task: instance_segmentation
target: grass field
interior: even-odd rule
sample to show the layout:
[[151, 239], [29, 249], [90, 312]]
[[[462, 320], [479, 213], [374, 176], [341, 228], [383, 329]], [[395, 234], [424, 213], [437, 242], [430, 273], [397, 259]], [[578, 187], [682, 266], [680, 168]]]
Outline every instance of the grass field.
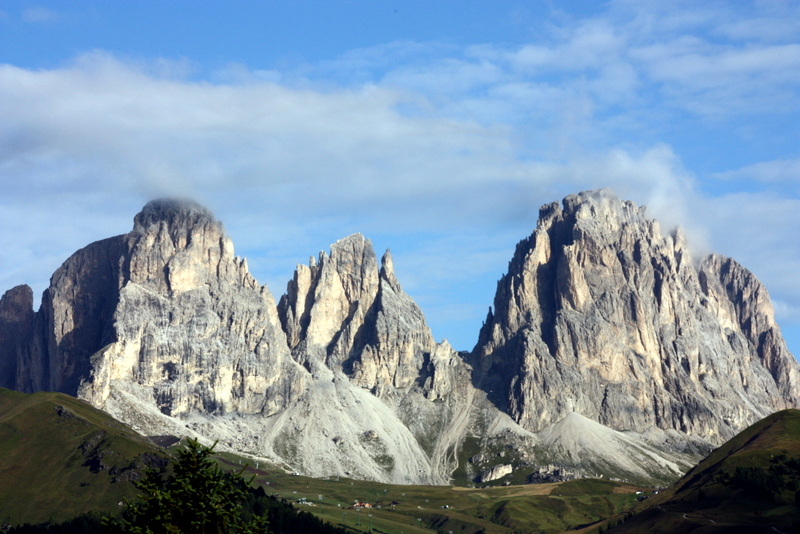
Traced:
[[38, 393], [30, 395], [0, 388], [0, 522], [22, 523], [29, 522], [62, 521], [91, 510], [116, 511], [122, 498], [135, 495], [136, 490], [130, 481], [132, 472], [140, 468], [143, 454], [164, 456], [163, 452], [124, 425], [80, 400], [58, 393]]
[[[615, 482], [589, 479], [561, 483], [518, 485], [484, 488], [473, 488], [446, 486], [403, 486], [340, 478], [323, 480], [290, 475], [277, 470], [248, 466], [245, 472], [255, 476], [254, 484], [263, 485], [267, 491], [293, 502], [304, 500], [309, 504], [296, 504], [301, 509], [310, 512], [336, 525], [343, 526], [354, 532], [373, 532], [387, 533], [444, 532], [471, 534], [478, 532], [504, 534], [518, 532], [560, 533], [576, 527], [592, 523], [628, 509], [636, 502], [636, 492], [643, 488]], [[220, 454], [218, 458], [226, 469], [241, 469], [250, 461], [232, 454]], [[372, 508], [354, 508], [355, 502], [370, 503]]]
[[[437, 531], [449, 534], [487, 534], [589, 532], [713, 533], [728, 527], [745, 528], [752, 532], [790, 531], [800, 523], [800, 508], [795, 504], [800, 491], [800, 410], [786, 410], [762, 419], [717, 449], [677, 482], [656, 496], [648, 489], [603, 479], [584, 479], [560, 483], [482, 487], [450, 486], [404, 486], [341, 478], [317, 479], [295, 476], [235, 454], [217, 453], [216, 457], [224, 469], [243, 469], [256, 485], [333, 524], [353, 532], [408, 533]], [[144, 464], [159, 461], [165, 465], [168, 454], [114, 419], [82, 401], [57, 393], [24, 394], [0, 388], [0, 522], [26, 523], [60, 522], [92, 510], [116, 515], [121, 499], [136, 495], [135, 480]]]

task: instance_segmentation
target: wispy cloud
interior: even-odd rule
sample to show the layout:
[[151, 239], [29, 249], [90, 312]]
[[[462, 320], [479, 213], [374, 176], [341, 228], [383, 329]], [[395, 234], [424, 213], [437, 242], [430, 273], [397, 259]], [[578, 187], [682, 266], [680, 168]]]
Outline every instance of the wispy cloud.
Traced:
[[[528, 44], [505, 46], [482, 44], [461, 48], [435, 43], [400, 42], [352, 52], [332, 62], [307, 67], [301, 72], [305, 80], [335, 79], [344, 85], [369, 83], [423, 94], [439, 114], [462, 120], [476, 120], [486, 124], [498, 122], [524, 127], [531, 144], [540, 146], [543, 153], [561, 152], [573, 142], [585, 147], [612, 146], [622, 138], [641, 139], [644, 133], [653, 145], [679, 127], [696, 128], [711, 121], [734, 123], [765, 115], [779, 116], [800, 111], [800, 43], [753, 35], [737, 38], [731, 30], [732, 25], [754, 18], [754, 7], [737, 9], [726, 4], [612, 2], [608, 11], [596, 17], [551, 25]], [[763, 8], [757, 12], [763, 25], [798, 25], [799, 14], [788, 18], [784, 10]]]
[[779, 185], [783, 184], [795, 187], [800, 187], [800, 159], [790, 159], [786, 160], [780, 160], [761, 162], [743, 167], [735, 170], [722, 172], [715, 175], [717, 178], [725, 180], [748, 180], [760, 182], [768, 184], [775, 184]]
[[60, 19], [60, 15], [56, 11], [43, 7], [34, 7], [25, 9], [22, 13], [22, 18], [25, 22], [34, 23], [54, 22]]

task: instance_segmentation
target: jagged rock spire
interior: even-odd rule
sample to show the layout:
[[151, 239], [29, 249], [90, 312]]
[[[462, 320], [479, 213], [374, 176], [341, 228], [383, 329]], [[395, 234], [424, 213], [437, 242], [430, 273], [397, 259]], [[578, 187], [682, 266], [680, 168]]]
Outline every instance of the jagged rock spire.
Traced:
[[422, 375], [435, 343], [421, 311], [409, 296], [403, 292], [394, 272], [391, 254], [388, 249], [382, 258], [380, 272], [371, 242], [360, 234], [354, 234], [332, 244], [330, 256], [322, 252], [317, 265], [298, 265], [293, 278], [278, 306], [283, 326], [296, 358], [309, 368], [322, 363], [330, 370], [347, 373], [356, 384], [369, 390], [388, 385], [401, 388], [410, 386]]
[[148, 203], [135, 218], [131, 233], [93, 243], [72, 255], [53, 275], [27, 344], [31, 349], [17, 359], [16, 386], [26, 391], [55, 390], [80, 396], [113, 413], [125, 397], [118, 392], [134, 388], [143, 406], [150, 403], [166, 414], [254, 412], [272, 413], [284, 407], [305, 383], [290, 356], [271, 294], [249, 274], [245, 260], [234, 257], [232, 243], [210, 211], [189, 200], [158, 200]]

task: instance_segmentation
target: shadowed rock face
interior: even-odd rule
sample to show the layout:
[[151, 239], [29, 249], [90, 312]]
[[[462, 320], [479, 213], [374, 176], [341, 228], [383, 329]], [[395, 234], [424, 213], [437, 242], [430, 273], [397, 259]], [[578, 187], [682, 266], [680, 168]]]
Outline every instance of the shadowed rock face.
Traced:
[[645, 218], [644, 209], [620, 200], [605, 190], [566, 197], [562, 206], [557, 203], [543, 206], [535, 233], [519, 243], [506, 275], [498, 283], [494, 311], [489, 313], [474, 351], [478, 381], [515, 420], [530, 431], [539, 431], [575, 411], [614, 429], [644, 432], [651, 428], [674, 429], [718, 444], [770, 412], [799, 404], [798, 365], [782, 340], [766, 290], [753, 275], [732, 260], [712, 255], [695, 268], [680, 231], [664, 238], [656, 221]]
[[76, 395], [81, 381], [87, 378], [91, 370], [90, 359], [93, 354], [116, 339], [112, 318], [119, 300], [121, 268], [123, 262], [124, 240], [118, 236], [90, 244], [74, 254], [54, 273], [49, 287], [43, 295], [41, 308], [37, 316], [37, 325], [45, 331], [41, 333], [42, 347], [34, 346], [29, 365], [20, 369], [17, 380], [25, 380], [20, 384], [29, 392], [44, 390], [55, 391]]
[[31, 288], [25, 284], [6, 291], [0, 300], [0, 387], [12, 389], [16, 388], [16, 380], [18, 361], [28, 358], [34, 323], [33, 296]]
[[75, 253], [53, 274], [49, 288], [44, 292], [39, 312], [34, 314], [32, 292], [28, 286], [19, 286], [6, 293], [0, 303], [0, 384], [26, 392], [48, 390], [76, 394], [80, 383], [90, 372], [90, 356], [116, 338], [112, 326], [112, 316], [119, 298], [120, 263], [123, 245], [122, 237], [115, 237], [93, 243]]

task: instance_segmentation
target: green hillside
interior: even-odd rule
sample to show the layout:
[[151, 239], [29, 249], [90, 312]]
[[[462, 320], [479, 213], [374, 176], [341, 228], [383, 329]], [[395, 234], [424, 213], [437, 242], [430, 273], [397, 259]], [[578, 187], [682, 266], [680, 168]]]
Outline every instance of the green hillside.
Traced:
[[15, 524], [26, 522], [62, 521], [91, 510], [115, 513], [123, 497], [133, 496], [136, 492], [132, 483], [145, 463], [164, 464], [165, 453], [157, 447], [108, 415], [75, 398], [63, 394], [46, 392], [27, 394], [0, 388], [0, 522]]
[[[263, 487], [269, 493], [291, 501], [300, 509], [314, 514], [336, 526], [342, 526], [353, 532], [369, 532], [370, 522], [374, 532], [393, 533], [451, 532], [461, 534], [512, 534], [517, 532], [555, 534], [583, 525], [591, 524], [631, 508], [636, 502], [636, 492], [643, 488], [612, 481], [588, 479], [559, 483], [516, 485], [481, 488], [390, 485], [367, 481], [341, 478], [318, 479], [290, 475], [278, 469], [249, 467], [248, 473], [255, 476], [254, 485]], [[233, 455], [221, 454], [220, 461], [229, 468], [240, 469], [248, 460]], [[371, 504], [371, 508], [355, 509], [355, 501]]]
[[[621, 514], [608, 523], [622, 522], [607, 531], [616, 534], [642, 532], [680, 534], [684, 533], [709, 534], [728, 532], [800, 532], [800, 515], [796, 504], [800, 490], [800, 410], [786, 410], [773, 414], [749, 427], [713, 452], [677, 482], [659, 494], [651, 496], [637, 505], [627, 519]], [[604, 531], [605, 526], [595, 530]]]

